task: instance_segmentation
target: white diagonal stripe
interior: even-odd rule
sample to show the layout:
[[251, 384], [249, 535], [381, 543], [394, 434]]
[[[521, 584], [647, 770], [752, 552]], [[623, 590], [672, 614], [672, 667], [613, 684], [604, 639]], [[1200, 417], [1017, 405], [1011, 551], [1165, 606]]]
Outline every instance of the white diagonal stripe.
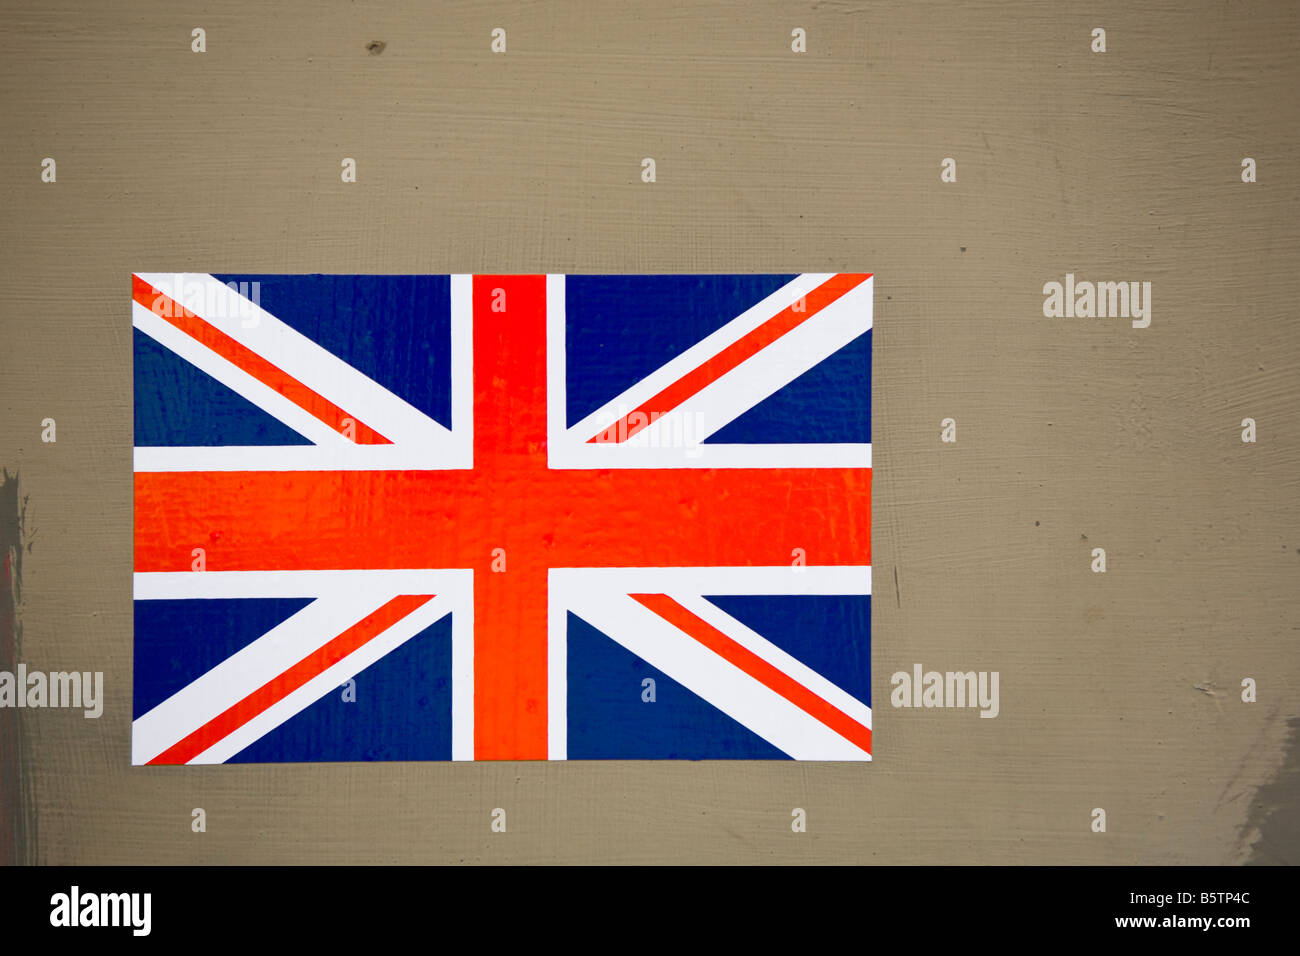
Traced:
[[873, 279], [869, 278], [685, 400], [645, 428], [645, 442], [663, 444], [662, 437], [682, 428], [683, 421], [700, 423], [705, 437], [717, 431], [853, 341], [872, 327], [872, 297]]
[[436, 594], [435, 598], [398, 621], [276, 705], [247, 730], [239, 729], [194, 760], [202, 763], [227, 758], [451, 611], [458, 611], [452, 622], [452, 719], [453, 759], [472, 759], [473, 727], [473, 691], [472, 570], [391, 570], [330, 571], [139, 572], [134, 575], [135, 599], [318, 597], [307, 606], [133, 722], [132, 763], [145, 764], [400, 594]]
[[594, 590], [579, 594], [571, 593], [566, 597], [573, 611], [593, 626], [796, 760], [871, 760], [869, 754], [779, 694], [712, 651], [627, 595]]
[[624, 442], [592, 443], [588, 440], [826, 281], [834, 274], [803, 274], [570, 428], [565, 428], [565, 276], [548, 276], [548, 399], [549, 459], [551, 468], [650, 468], [872, 467], [872, 447], [870, 442], [769, 444], [704, 443], [705, 439], [822, 361], [872, 327], [873, 278], [869, 278]]
[[869, 729], [871, 728], [871, 708], [751, 629], [707, 599], [697, 594], [678, 592], [664, 592], [674, 600], [742, 646], [787, 675], [822, 699]]
[[[870, 760], [869, 754], [773, 690], [730, 663], [629, 596], [633, 593], [666, 593], [869, 729], [872, 710], [705, 600], [705, 594], [871, 594], [870, 566], [750, 567], [673, 568], [555, 568], [549, 572], [549, 618], [551, 644], [548, 662], [550, 700], [567, 701], [567, 610], [572, 612], [796, 759]], [[562, 708], [549, 708], [548, 753], [551, 760], [567, 758], [567, 719]]]
[[451, 610], [451, 603], [445, 599], [435, 598], [398, 621], [339, 661], [239, 727], [189, 762], [193, 764], [222, 763], [338, 687], [435, 622]]
[[294, 430], [321, 446], [352, 445], [346, 437], [276, 391], [137, 302], [133, 301], [133, 325], [163, 346]]
[[[135, 302], [133, 312], [137, 326], [209, 374], [220, 369], [219, 380], [323, 447], [256, 447], [240, 451], [238, 465], [221, 467], [222, 460], [230, 460], [229, 449], [159, 447], [136, 450], [136, 470], [295, 470], [427, 468], [469, 468], [473, 438], [468, 429], [456, 434], [208, 274], [135, 274], [255, 353], [388, 439], [394, 445], [357, 445], [255, 379]], [[451, 276], [452, 397], [453, 424], [472, 424], [472, 310], [470, 276]]]
[[[621, 417], [619, 409], [633, 410], [781, 312], [834, 275], [810, 273], [799, 276], [742, 313], [583, 419], [568, 430], [571, 440], [585, 443], [600, 431], [604, 425]], [[555, 346], [557, 339], [551, 335], [547, 345]], [[566, 338], [562, 333], [557, 341], [562, 344]]]
[[385, 601], [365, 592], [327, 599], [320, 597], [132, 722], [132, 757], [135, 764], [147, 763], [377, 609]]

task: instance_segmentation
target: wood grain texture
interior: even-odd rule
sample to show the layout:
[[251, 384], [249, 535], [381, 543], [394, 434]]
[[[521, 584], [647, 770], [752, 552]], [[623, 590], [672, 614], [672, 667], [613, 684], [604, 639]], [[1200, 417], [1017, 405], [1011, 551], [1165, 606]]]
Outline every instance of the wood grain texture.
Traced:
[[[0, 459], [29, 498], [21, 614], [24, 658], [32, 668], [105, 671], [107, 704], [99, 721], [66, 710], [21, 713], [29, 809], [24, 855], [44, 863], [389, 862], [682, 862], [1219, 863], [1297, 860], [1293, 802], [1300, 630], [1300, 335], [1297, 331], [1300, 188], [1300, 20], [1291, 4], [1218, 2], [1074, 5], [1035, 2], [899, 3], [325, 3], [1, 2], [0, 226], [9, 265], [0, 276]], [[732, 763], [416, 764], [131, 768], [131, 271], [340, 272], [875, 272], [874, 685], [875, 761], [870, 765]], [[1001, 672], [1001, 714], [889, 708], [889, 674], [913, 665]], [[1041, 287], [1065, 275], [1153, 283], [1152, 324], [1043, 318]], [[508, 29], [508, 54], [488, 52], [492, 27]], [[1241, 677], [1259, 680], [1259, 703], [1240, 703]], [[1089, 573], [1090, 548], [1107, 548], [1109, 572]], [[941, 418], [958, 420], [958, 444], [939, 444]], [[491, 808], [508, 809], [509, 833], [489, 832]], [[1259, 161], [1259, 183], [1240, 183], [1242, 157]], [[958, 183], [939, 183], [941, 158], [957, 159]], [[1091, 808], [1107, 808], [1108, 833], [1089, 832]], [[1092, 27], [1107, 29], [1108, 53], [1089, 53]], [[789, 52], [793, 27], [808, 30], [808, 54]], [[1238, 422], [1257, 419], [1259, 443], [1242, 444]], [[357, 159], [358, 183], [339, 182], [342, 157]], [[790, 833], [791, 808], [807, 809], [808, 833]], [[192, 27], [207, 29], [208, 53], [190, 53]], [[58, 160], [58, 183], [39, 182], [44, 156]], [[207, 810], [208, 833], [190, 833], [191, 808]], [[40, 442], [42, 418], [58, 420], [58, 443]], [[658, 183], [640, 183], [644, 156], [656, 158]]]

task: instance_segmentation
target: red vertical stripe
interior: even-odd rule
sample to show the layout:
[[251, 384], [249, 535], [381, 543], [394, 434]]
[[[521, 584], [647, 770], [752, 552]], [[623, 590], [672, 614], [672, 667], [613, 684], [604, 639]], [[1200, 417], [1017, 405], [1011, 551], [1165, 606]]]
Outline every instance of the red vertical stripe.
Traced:
[[466, 494], [478, 500], [479, 523], [466, 530], [480, 550], [475, 566], [475, 758], [480, 759], [545, 759], [547, 755], [547, 578], [555, 515], [564, 508], [567, 490], [548, 476], [546, 453], [546, 276], [475, 276], [473, 280], [475, 429], [474, 434], [474, 466], [477, 480]]

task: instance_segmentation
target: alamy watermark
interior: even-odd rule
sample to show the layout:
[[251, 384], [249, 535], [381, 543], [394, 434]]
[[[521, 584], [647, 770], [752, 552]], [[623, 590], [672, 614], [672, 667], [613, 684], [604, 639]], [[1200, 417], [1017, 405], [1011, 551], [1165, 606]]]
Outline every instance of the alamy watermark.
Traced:
[[83, 709], [83, 717], [90, 719], [99, 718], [103, 711], [103, 672], [53, 672], [29, 671], [25, 663], [18, 663], [16, 672], [0, 671], [0, 708], [64, 708]]
[[1064, 283], [1049, 281], [1043, 287], [1043, 316], [1050, 318], [1129, 318], [1133, 328], [1148, 328], [1151, 322], [1151, 282], [1125, 281], [1075, 281], [1074, 273], [1066, 273]]
[[633, 448], [661, 448], [684, 449], [687, 457], [695, 458], [703, 454], [702, 442], [708, 435], [705, 424], [705, 416], [699, 412], [684, 412], [667, 417], [662, 425], [651, 427], [666, 417], [665, 413], [644, 411], [623, 406], [615, 410], [607, 410], [597, 418], [597, 426], [600, 430], [593, 442], [600, 444], [623, 444]]
[[148, 936], [151, 931], [151, 894], [147, 892], [119, 893], [82, 893], [78, 885], [73, 885], [68, 893], [56, 893], [51, 898], [50, 925], [56, 927], [130, 927], [134, 936]]
[[223, 285], [235, 295], [224, 295], [220, 285], [182, 274], [174, 274], [163, 295], [156, 295], [149, 309], [162, 318], [179, 318], [187, 312], [207, 320], [238, 319], [244, 328], [255, 328], [260, 322], [260, 281], [230, 281]]
[[904, 671], [895, 672], [891, 677], [891, 705], [897, 708], [910, 707], [980, 708], [981, 718], [996, 718], [1000, 711], [999, 691], [1000, 677], [999, 672], [976, 671], [954, 672], [923, 671], [922, 664], [916, 663], [911, 673]]

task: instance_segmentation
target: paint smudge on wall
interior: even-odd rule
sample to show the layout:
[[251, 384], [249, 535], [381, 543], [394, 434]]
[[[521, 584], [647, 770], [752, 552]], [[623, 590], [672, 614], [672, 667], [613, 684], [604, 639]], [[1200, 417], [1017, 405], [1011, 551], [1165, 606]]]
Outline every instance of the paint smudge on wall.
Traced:
[[[0, 865], [34, 863], [35, 832], [34, 804], [30, 798], [30, 776], [27, 772], [19, 710], [0, 709]], [[21, 624], [18, 611], [21, 603], [23, 545], [26, 498], [20, 499], [18, 477], [0, 469], [0, 670], [13, 672], [21, 654]]]
[[1258, 831], [1258, 837], [1253, 843], [1247, 864], [1262, 865], [1293, 865], [1300, 861], [1300, 717], [1292, 717], [1288, 722], [1289, 730], [1283, 764], [1271, 781], [1260, 787], [1255, 796], [1247, 825], [1247, 831]]

